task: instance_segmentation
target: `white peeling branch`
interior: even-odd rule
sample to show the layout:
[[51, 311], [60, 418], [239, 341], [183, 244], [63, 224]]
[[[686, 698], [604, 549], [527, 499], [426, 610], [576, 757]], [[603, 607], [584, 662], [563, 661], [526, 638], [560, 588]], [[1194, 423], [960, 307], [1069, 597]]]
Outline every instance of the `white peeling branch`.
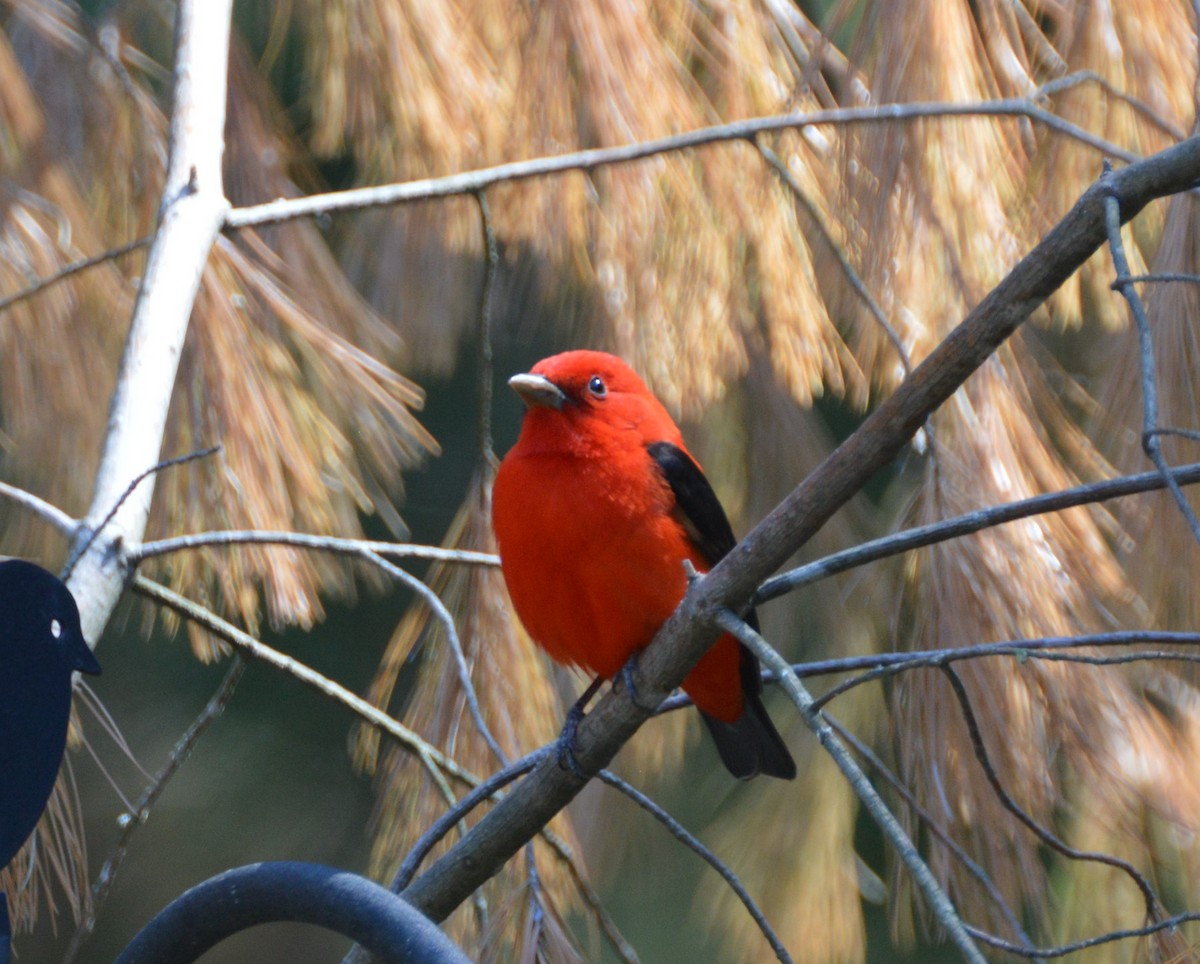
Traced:
[[[94, 526], [108, 513], [134, 476], [158, 462], [171, 397], [189, 320], [208, 255], [229, 208], [223, 189], [222, 172], [231, 0], [179, 0], [176, 25], [174, 85], [167, 174], [157, 230], [150, 250], [111, 404], [104, 445], [86, 525]], [[141, 543], [149, 512], [154, 482], [147, 481], [124, 503], [101, 535], [78, 562], [68, 582], [79, 604], [85, 637], [96, 643], [124, 587], [113, 547]], [[75, 546], [82, 546], [89, 533], [81, 530]]]

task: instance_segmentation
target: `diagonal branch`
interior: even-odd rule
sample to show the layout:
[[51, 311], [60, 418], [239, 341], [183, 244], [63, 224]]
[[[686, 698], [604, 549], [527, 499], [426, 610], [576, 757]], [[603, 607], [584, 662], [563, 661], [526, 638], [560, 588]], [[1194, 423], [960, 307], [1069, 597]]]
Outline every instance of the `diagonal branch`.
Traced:
[[[155, 237], [151, 245], [109, 413], [108, 426], [87, 521], [77, 537], [77, 547], [86, 543], [91, 529], [117, 504], [119, 496], [137, 473], [158, 462], [174, 382], [192, 308], [210, 250], [229, 207], [223, 191], [222, 172], [231, 0], [181, 0], [177, 9], [173, 100], [167, 173]], [[121, 542], [135, 544], [143, 537], [153, 488], [144, 484], [118, 509], [105, 533], [81, 558], [68, 583], [79, 605], [85, 637], [96, 643], [123, 589], [124, 574], [112, 549]]]
[[243, 656], [272, 666], [283, 671], [305, 685], [345, 706], [355, 713], [367, 724], [386, 734], [415, 754], [435, 780], [441, 772], [471, 786], [478, 785], [479, 779], [406, 727], [372, 704], [307, 666], [266, 645], [209, 611], [146, 577], [136, 576], [131, 586], [135, 592], [178, 613], [228, 642]]
[[719, 616], [721, 628], [733, 634], [754, 653], [763, 664], [777, 673], [786, 693], [799, 711], [804, 722], [840, 770], [923, 894], [931, 912], [961, 953], [964, 960], [984, 964], [984, 959], [973, 941], [949, 896], [939, 883], [891, 810], [817, 708], [814, 700], [783, 658], [741, 618], [729, 610]]
[[[1021, 519], [1164, 488], [1168, 484], [1161, 472], [1154, 471], [1101, 481], [973, 511], [956, 517], [908, 529], [859, 544], [805, 564], [770, 578], [759, 588], [754, 601], [757, 605], [835, 575], [875, 561]], [[1168, 470], [1168, 476], [1179, 485], [1190, 485], [1200, 482], [1200, 462]]]
[[1141, 299], [1133, 283], [1121, 236], [1121, 221], [1119, 215], [1119, 200], [1115, 197], [1108, 197], [1105, 202], [1105, 225], [1111, 255], [1117, 275], [1114, 285], [1126, 299], [1137, 328], [1143, 404], [1142, 448], [1161, 475], [1195, 538], [1200, 542], [1200, 521], [1177, 481], [1171, 473], [1161, 446], [1162, 431], [1158, 423], [1158, 391], [1154, 347], [1150, 323]]
[[13, 501], [41, 518], [68, 538], [75, 534], [78, 522], [65, 512], [56, 506], [25, 490], [0, 481], [0, 497]]
[[47, 289], [80, 273], [138, 250], [149, 245], [152, 239], [147, 236], [95, 255], [82, 258], [68, 264], [49, 276], [43, 277], [25, 288], [6, 296], [0, 298], [0, 313], [4, 312], [18, 303], [40, 294]]
[[229, 669], [215, 692], [200, 713], [176, 743], [167, 760], [148, 785], [136, 805], [124, 817], [122, 833], [116, 846], [101, 870], [93, 887], [93, 905], [87, 917], [79, 924], [64, 956], [64, 964], [73, 964], [85, 940], [92, 934], [100, 909], [110, 892], [117, 873], [124, 861], [136, 831], [146, 824], [153, 808], [174, 776], [190, 756], [200, 738], [208, 728], [224, 711], [239, 683], [246, 667], [246, 660], [236, 655]]
[[1134, 164], [1141, 158], [1023, 98], [973, 102], [920, 102], [826, 109], [802, 114], [798, 112], [746, 119], [615, 147], [596, 148], [508, 163], [447, 176], [386, 185], [358, 188], [294, 199], [281, 199], [230, 211], [224, 225], [231, 230], [344, 211], [480, 193], [492, 185], [632, 162], [662, 154], [733, 141], [752, 141], [757, 135], [784, 130], [798, 130], [811, 126], [905, 123], [924, 118], [974, 118], [1019, 117], [1028, 119], [1109, 155]]
[[1124, 872], [1140, 890], [1144, 900], [1147, 920], [1156, 921], [1164, 916], [1161, 903], [1150, 883], [1130, 862], [1110, 854], [1094, 851], [1085, 851], [1071, 846], [1036, 821], [1008, 792], [992, 764], [968, 694], [958, 674], [946, 664], [942, 669], [953, 690], [966, 724], [976, 758], [984, 772], [987, 780], [1003, 807], [1011, 813], [1046, 846], [1070, 859], [1091, 861], [1107, 865]]
[[[748, 603], [759, 584], [775, 571], [882, 468], [897, 456], [923, 423], [1105, 240], [1104, 201], [1111, 195], [1119, 199], [1121, 221], [1130, 220], [1151, 200], [1193, 188], [1200, 182], [1200, 137], [1195, 137], [1102, 178], [1013, 270], [915, 370], [886, 401], [718, 565], [688, 595], [640, 659], [635, 681], [641, 702], [654, 705], [675, 688], [720, 633], [716, 620], [723, 609], [739, 610]], [[471, 830], [466, 838], [437, 861], [407, 889], [406, 896], [435, 920], [443, 919], [518, 850], [529, 837], [580, 792], [585, 781], [546, 760]], [[596, 773], [653, 712], [634, 705], [622, 691], [606, 694], [579, 727], [576, 757], [585, 773]]]

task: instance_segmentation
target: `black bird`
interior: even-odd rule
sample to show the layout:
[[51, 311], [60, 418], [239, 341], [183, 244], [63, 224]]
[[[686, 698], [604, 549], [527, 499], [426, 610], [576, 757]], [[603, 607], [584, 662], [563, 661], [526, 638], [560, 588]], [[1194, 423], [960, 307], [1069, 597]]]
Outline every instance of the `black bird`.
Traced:
[[76, 602], [65, 584], [50, 572], [21, 559], [0, 560], [0, 870], [9, 864], [34, 829], [50, 796], [64, 753], [71, 703], [73, 671], [100, 674], [100, 667], [84, 639]]

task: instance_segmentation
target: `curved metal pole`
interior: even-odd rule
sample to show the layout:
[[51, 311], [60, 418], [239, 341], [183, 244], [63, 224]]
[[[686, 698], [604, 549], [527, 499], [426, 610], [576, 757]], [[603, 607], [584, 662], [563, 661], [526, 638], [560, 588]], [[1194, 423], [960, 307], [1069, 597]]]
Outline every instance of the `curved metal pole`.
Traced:
[[356, 874], [316, 864], [297, 862], [257, 863], [226, 871], [186, 891], [155, 916], [117, 958], [117, 964], [190, 964], [225, 938], [259, 924], [288, 921], [316, 925], [343, 935], [372, 951], [379, 960], [391, 964], [469, 964], [469, 959], [436, 925], [396, 894]]

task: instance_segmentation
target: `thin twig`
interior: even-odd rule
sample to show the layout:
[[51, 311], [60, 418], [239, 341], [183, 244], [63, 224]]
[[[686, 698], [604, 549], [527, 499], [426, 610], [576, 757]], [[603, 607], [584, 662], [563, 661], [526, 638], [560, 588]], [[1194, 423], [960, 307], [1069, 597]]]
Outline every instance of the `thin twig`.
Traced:
[[135, 576], [131, 584], [133, 591], [171, 609], [223, 639], [247, 657], [273, 666], [352, 711], [364, 722], [396, 740], [416, 755], [431, 774], [435, 774], [439, 769], [470, 787], [478, 786], [479, 778], [424, 740], [417, 734], [360, 697], [302, 663], [271, 648], [210, 611], [165, 587], [142, 576]]
[[250, 544], [263, 544], [299, 547], [350, 555], [360, 555], [365, 551], [389, 557], [411, 558], [474, 565], [499, 566], [499, 559], [495, 554], [464, 550], [453, 550], [432, 546], [346, 538], [282, 531], [254, 530], [228, 530], [193, 534], [151, 541], [129, 549], [125, 557], [131, 565], [135, 565], [145, 559], [181, 551], [213, 546], [228, 546]]
[[534, 768], [542, 758], [553, 751], [553, 746], [540, 748], [510, 764], [480, 783], [456, 802], [432, 823], [409, 850], [392, 880], [390, 887], [395, 893], [399, 893], [409, 884], [425, 858], [435, 845], [474, 809], [483, 802], [499, 798], [499, 791]]
[[[450, 809], [440, 816], [411, 847], [389, 886], [398, 894], [406, 886], [432, 848], [472, 811], [485, 801], [495, 802], [505, 795], [499, 791], [527, 772], [542, 758], [556, 752], [552, 745], [543, 747], [508, 765], [482, 782], [459, 800], [452, 802]], [[598, 894], [583, 875], [573, 850], [557, 835], [545, 827], [541, 834], [551, 849], [568, 867], [580, 892], [600, 923], [602, 929], [618, 955], [629, 964], [636, 964], [638, 957], [609, 916]]]
[[73, 536], [78, 527], [79, 522], [54, 505], [27, 491], [0, 481], [0, 496], [16, 503], [27, 509], [45, 521], [69, 538]]
[[1179, 282], [1200, 284], [1200, 274], [1195, 274], [1180, 272], [1158, 272], [1152, 273], [1125, 276], [1111, 282], [1110, 288], [1116, 292], [1125, 284], [1156, 283], [1166, 283]]
[[[1098, 73], [1088, 70], [1081, 70], [1050, 81], [1038, 88], [1032, 96], [1033, 101], [1041, 100], [1068, 88], [1092, 82], [1110, 96], [1128, 105], [1176, 141], [1186, 139], [1187, 132], [1163, 116], [1146, 102], [1117, 87]], [[1014, 8], [1024, 8], [1019, 4], [1013, 4]]]
[[[75, 693], [82, 705], [87, 707], [104, 734], [148, 782], [153, 776], [141, 765], [112, 714], [83, 676], [79, 676], [75, 684]], [[113, 789], [119, 791], [114, 783]], [[93, 752], [93, 757], [98, 756]]]
[[474, 194], [479, 210], [485, 257], [484, 261], [485, 269], [481, 293], [478, 326], [479, 348], [478, 353], [480, 394], [478, 417], [479, 447], [481, 462], [485, 468], [494, 461], [494, 454], [491, 423], [494, 386], [493, 353], [491, 333], [491, 315], [499, 260], [498, 243], [485, 190], [481, 189]]
[[1200, 663], [1200, 653], [1190, 652], [1183, 653], [1161, 650], [1139, 650], [1135, 652], [1111, 656], [1097, 656], [1079, 653], [1061, 652], [1052, 652], [1042, 653], [1032, 652], [1025, 654], [1025, 659], [1049, 662], [1059, 662], [1101, 667], [1127, 665], [1139, 662], [1171, 662]]
[[1189, 429], [1174, 427], [1161, 427], [1153, 430], [1152, 434], [1160, 436], [1167, 436], [1183, 438], [1192, 441], [1200, 441], [1200, 430]]
[[1062, 957], [1090, 948], [1116, 941], [1148, 936], [1177, 927], [1181, 924], [1200, 920], [1200, 912], [1185, 912], [1141, 927], [1109, 931], [1101, 935], [1050, 948], [1026, 949], [969, 926], [970, 933], [981, 942], [1012, 954], [1036, 960]]
[[550, 830], [544, 829], [541, 834], [548, 841], [558, 857], [565, 863], [579, 892], [588, 908], [597, 921], [613, 949], [626, 964], [638, 964], [639, 958], [635, 950], [621, 932], [607, 910], [600, 896], [584, 874], [578, 859], [569, 845]]
[[757, 136], [752, 142], [762, 156], [775, 171], [795, 199], [803, 208], [837, 262], [850, 287], [866, 306], [878, 325], [894, 348], [906, 376], [911, 373], [912, 367], [910, 356], [901, 338], [833, 235], [817, 207], [802, 187], [793, 173], [777, 154]]
[[835, 718], [827, 714], [822, 715], [833, 729], [867, 764], [882, 779], [898, 794], [917, 819], [935, 838], [941, 842], [960, 863], [980, 884], [999, 909], [1003, 917], [1026, 948], [1033, 949], [1034, 945], [1031, 938], [1026, 934], [1015, 914], [999, 889], [987, 873], [918, 801], [910, 788], [892, 772], [871, 748]]
[[[1087, 657], [1082, 655], [1056, 656], [1046, 651], [1090, 647], [1140, 645], [1162, 643], [1195, 646], [1200, 644], [1200, 633], [1182, 633], [1153, 630], [1134, 630], [1109, 633], [1083, 634], [1072, 637], [1051, 637], [975, 645], [966, 647], [898, 653], [879, 654], [872, 657], [857, 657], [844, 661], [839, 669], [835, 660], [801, 666], [798, 674], [804, 677], [848, 670], [850, 661], [872, 668], [833, 687], [815, 700], [818, 709], [857, 686], [918, 668], [941, 668], [963, 660], [992, 657], [1013, 657], [1020, 662], [1036, 658], [1049, 660], [1058, 659], [1102, 665], [1138, 661], [1139, 654], [1131, 654], [1127, 657]], [[1164, 653], [1163, 657], [1193, 662], [1193, 655]]]
[[813, 699], [787, 663], [769, 643], [732, 610], [718, 610], [715, 619], [722, 629], [734, 635], [754, 653], [763, 664], [777, 673], [785, 692], [799, 711], [802, 719], [844, 775], [865, 808], [888, 840], [924, 895], [931, 911], [966, 961], [985, 964], [985, 960], [972, 939], [952, 902], [896, 818], [829, 725], [813, 707]]
[[1000, 803], [1049, 848], [1070, 859], [1097, 862], [1120, 870], [1127, 874], [1142, 893], [1148, 920], [1159, 920], [1162, 914], [1162, 906], [1148, 880], [1128, 861], [1110, 854], [1074, 848], [1041, 825], [1018, 804], [1007, 791], [991, 763], [978, 722], [965, 687], [957, 673], [947, 664], [940, 667], [949, 682], [962, 712], [976, 758]]
[[92, 932], [100, 909], [108, 895], [135, 833], [148, 819], [152, 808], [161, 796], [170, 780], [189, 757], [200, 738], [214, 721], [222, 714], [238, 685], [246, 667], [246, 661], [236, 654], [229, 669], [208, 703], [176, 743], [166, 762], [146, 788], [133, 811], [122, 817], [123, 831], [111, 855], [101, 870], [93, 887], [93, 904], [90, 912], [77, 928], [65, 955], [64, 964], [71, 964], [77, 956], [82, 944]]
[[90, 534], [73, 550], [64, 571], [63, 580], [68, 579], [77, 562], [90, 548], [124, 503], [144, 480], [160, 471], [204, 458], [220, 451], [221, 446], [212, 446], [201, 450], [164, 460], [137, 474], [118, 497], [108, 512], [92, 530]]
[[1167, 486], [1196, 540], [1200, 543], [1200, 520], [1171, 473], [1162, 450], [1158, 424], [1157, 381], [1153, 341], [1150, 325], [1141, 299], [1134, 284], [1127, 280], [1131, 276], [1121, 237], [1121, 216], [1119, 199], [1111, 192], [1105, 199], [1104, 212], [1108, 242], [1121, 293], [1126, 300], [1137, 325], [1143, 404], [1142, 448], [1166, 482]]
[[642, 792], [606, 769], [602, 769], [596, 776], [603, 782], [619, 791], [660, 822], [677, 841], [695, 853], [717, 873], [741, 901], [771, 947], [777, 959], [782, 962], [791, 962], [792, 958], [762, 912], [734, 872], [669, 813]]
[[65, 265], [53, 274], [39, 280], [27, 287], [10, 295], [0, 298], [0, 313], [4, 312], [16, 304], [34, 296], [63, 281], [79, 273], [103, 264], [150, 245], [153, 236], [146, 236], [93, 256], [85, 257]]
[[283, 199], [229, 211], [224, 228], [231, 230], [344, 211], [477, 193], [492, 185], [635, 161], [666, 153], [737, 140], [748, 140], [762, 133], [816, 126], [907, 122], [925, 118], [955, 118], [1024, 117], [1077, 140], [1108, 156], [1134, 163], [1141, 157], [1105, 140], [1021, 97], [974, 103], [948, 102], [927, 102], [830, 109], [805, 113], [792, 113], [748, 119], [621, 146], [578, 151], [524, 161], [513, 162], [444, 177], [349, 190], [296, 199]]
[[[1154, 471], [1079, 486], [1061, 491], [975, 511], [952, 519], [914, 528], [866, 542], [775, 576], [763, 583], [753, 601], [757, 605], [825, 578], [867, 563], [1028, 517], [1161, 489], [1168, 484], [1160, 472]], [[1168, 477], [1180, 485], [1200, 482], [1200, 462], [1167, 470]]]
[[[932, 668], [965, 660], [994, 657], [1011, 657], [1021, 661], [1037, 658], [1050, 658], [1043, 655], [1049, 651], [1097, 647], [1160, 644], [1200, 646], [1200, 633], [1192, 633], [1156, 630], [1129, 630], [1064, 637], [1048, 637], [980, 644], [957, 648], [869, 654], [792, 664], [791, 670], [802, 679], [852, 672], [865, 671], [860, 675], [815, 699], [819, 706], [827, 705], [833, 698], [856, 686], [883, 677], [918, 668]], [[653, 713], [659, 715], [691, 707], [694, 703], [686, 694], [678, 693], [663, 700]], [[773, 685], [780, 681], [774, 672], [766, 670], [761, 674], [764, 684]], [[1163, 651], [1160, 658], [1192, 660], [1192, 654], [1177, 654]], [[1130, 662], [1139, 654], [1130, 654]], [[1086, 661], [1086, 657], [1078, 656], [1078, 661]]]
[[460, 683], [469, 713], [480, 734], [501, 766], [507, 765], [508, 758], [486, 723], [471, 676], [470, 669], [457, 630], [453, 616], [437, 594], [421, 580], [369, 550], [363, 550], [358, 554], [364, 559], [373, 563], [393, 578], [405, 584], [422, 598], [433, 614], [442, 623], [456, 666]]

